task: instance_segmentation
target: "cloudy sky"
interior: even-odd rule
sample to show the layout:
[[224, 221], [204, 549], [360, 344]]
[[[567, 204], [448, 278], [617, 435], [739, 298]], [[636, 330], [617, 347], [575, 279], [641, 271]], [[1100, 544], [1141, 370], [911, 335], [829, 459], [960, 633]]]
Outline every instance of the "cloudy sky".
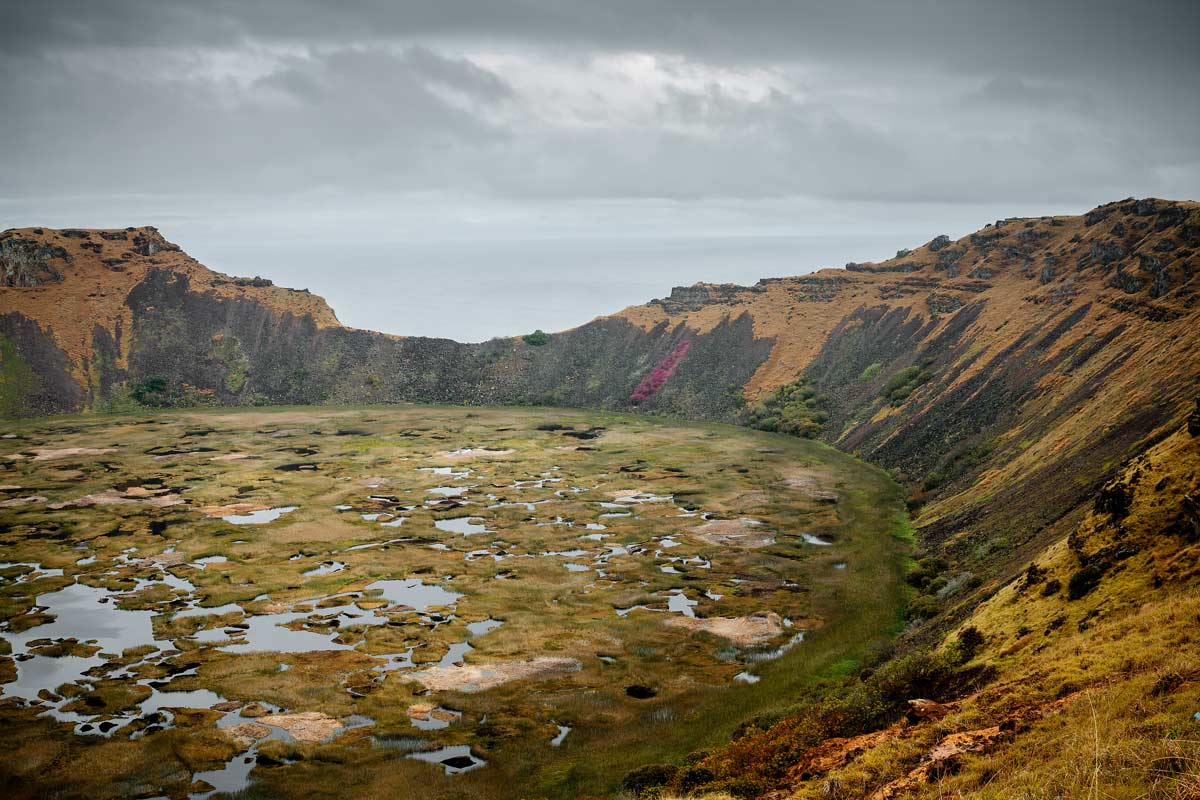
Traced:
[[698, 280], [747, 280], [884, 256], [943, 232], [960, 235], [1004, 215], [1074, 212], [1129, 195], [1200, 199], [1200, 4], [1191, 0], [984, 0], [821, 0], [361, 0], [357, 2], [218, 0], [8, 0], [0, 31], [0, 225], [113, 226], [153, 224], [213, 268], [310, 288], [329, 297], [344, 322], [396, 332], [478, 339], [540, 327], [555, 330]]

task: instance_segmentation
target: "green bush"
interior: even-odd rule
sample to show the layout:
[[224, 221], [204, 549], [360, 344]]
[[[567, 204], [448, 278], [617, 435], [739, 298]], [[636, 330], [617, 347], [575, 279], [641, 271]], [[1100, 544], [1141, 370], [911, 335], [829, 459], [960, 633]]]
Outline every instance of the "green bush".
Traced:
[[746, 424], [756, 429], [787, 434], [807, 438], [814, 438], [819, 435], [829, 417], [825, 409], [827, 402], [824, 398], [817, 395], [816, 391], [805, 378], [780, 388], [745, 411], [743, 419]]
[[867, 382], [873, 380], [879, 374], [882, 369], [882, 365], [881, 362], [874, 362], [864, 369], [859, 378], [859, 382]]
[[931, 595], [920, 595], [912, 600], [907, 608], [906, 613], [908, 619], [927, 619], [936, 616], [939, 610], [939, 604], [936, 598]]
[[131, 398], [140, 405], [152, 407], [167, 407], [174, 403], [175, 395], [167, 378], [160, 376], [152, 376], [134, 385], [131, 391]]
[[108, 396], [96, 398], [91, 405], [91, 411], [98, 413], [109, 413], [113, 414], [124, 413], [135, 413], [145, 409], [133, 397], [128, 385], [122, 384], [113, 388]]
[[964, 661], [970, 660], [981, 646], [986, 643], [986, 639], [976, 626], [968, 626], [961, 631], [956, 643], [962, 655]]
[[1090, 593], [1099, 583], [1103, 576], [1104, 572], [1100, 566], [1093, 564], [1085, 567], [1073, 574], [1068, 583], [1068, 599], [1072, 601], [1080, 599]]
[[162, 376], [150, 376], [133, 386], [129, 393], [130, 398], [140, 406], [151, 408], [191, 407], [212, 405], [214, 392], [210, 390], [204, 390], [185, 384], [180, 384]]
[[915, 389], [929, 380], [932, 376], [929, 371], [919, 366], [913, 365], [900, 370], [889, 379], [880, 393], [889, 400], [893, 406], [901, 405]]
[[896, 258], [901, 258], [907, 256], [911, 254], [911, 250], [906, 248], [902, 248], [896, 252]]
[[702, 765], [691, 765], [680, 770], [673, 783], [682, 791], [689, 793], [703, 785], [711, 782], [717, 777], [710, 768]]
[[649, 790], [656, 789], [664, 786], [676, 776], [678, 770], [676, 766], [668, 764], [649, 764], [637, 768], [626, 774], [622, 781], [622, 789], [635, 797], [641, 796]]
[[533, 333], [527, 334], [522, 337], [525, 343], [532, 346], [544, 346], [550, 342], [551, 336], [540, 329], [536, 329]]

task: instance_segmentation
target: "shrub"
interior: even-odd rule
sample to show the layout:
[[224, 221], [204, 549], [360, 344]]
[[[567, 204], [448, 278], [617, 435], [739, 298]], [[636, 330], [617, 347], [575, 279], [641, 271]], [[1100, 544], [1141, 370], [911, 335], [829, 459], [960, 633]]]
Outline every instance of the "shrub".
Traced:
[[706, 788], [718, 792], [723, 792], [734, 798], [756, 798], [762, 795], [771, 787], [763, 781], [754, 778], [742, 776], [727, 779], [711, 784]]
[[668, 764], [649, 764], [637, 768], [626, 774], [622, 781], [622, 789], [636, 797], [641, 795], [648, 790], [662, 787], [671, 781], [676, 775], [679, 769], [675, 766]]
[[957, 642], [958, 647], [962, 655], [964, 661], [969, 661], [986, 641], [984, 636], [976, 626], [968, 626], [960, 632]]
[[825, 409], [827, 401], [819, 395], [806, 379], [800, 379], [794, 383], [780, 388], [748, 409], [745, 418], [746, 424], [757, 429], [788, 434], [805, 438], [814, 438], [820, 433], [829, 417]]
[[931, 595], [920, 595], [912, 600], [907, 609], [906, 614], [908, 619], [927, 619], [936, 616], [939, 610], [939, 605], [937, 599]]
[[906, 248], [902, 248], [896, 252], [896, 258], [901, 258], [907, 256], [911, 254], [911, 250]]
[[710, 768], [702, 765], [691, 765], [680, 770], [676, 777], [674, 783], [681, 791], [689, 793], [703, 785], [711, 782], [717, 777]]
[[1103, 576], [1104, 572], [1100, 566], [1093, 564], [1085, 567], [1076, 572], [1070, 579], [1068, 583], [1068, 599], [1073, 601], [1082, 598], [1096, 588]]
[[649, 374], [645, 376], [635, 389], [630, 398], [630, 402], [636, 405], [654, 397], [674, 372], [680, 362], [690, 349], [692, 342], [689, 338], [679, 342], [674, 348]]
[[129, 392], [130, 398], [140, 406], [154, 408], [191, 407], [209, 405], [213, 404], [216, 392], [212, 389], [196, 387], [185, 383], [179, 383], [162, 376], [151, 376], [136, 384]]
[[889, 379], [880, 393], [885, 397], [895, 406], [901, 405], [915, 389], [929, 380], [933, 375], [927, 370], [917, 365], [913, 365], [900, 370]]
[[882, 369], [882, 365], [881, 362], [874, 362], [865, 368], [859, 377], [859, 382], [867, 382], [872, 380], [879, 374]]
[[943, 560], [936, 557], [928, 556], [921, 559], [909, 569], [905, 577], [906, 582], [918, 589], [926, 590], [934, 579], [946, 570], [947, 566]]
[[551, 336], [540, 329], [536, 329], [535, 331], [522, 337], [524, 342], [529, 345], [538, 347], [546, 345], [550, 342]]
[[141, 405], [155, 407], [165, 407], [173, 404], [175, 395], [167, 378], [160, 376], [151, 376], [136, 384], [131, 391], [132, 399]]

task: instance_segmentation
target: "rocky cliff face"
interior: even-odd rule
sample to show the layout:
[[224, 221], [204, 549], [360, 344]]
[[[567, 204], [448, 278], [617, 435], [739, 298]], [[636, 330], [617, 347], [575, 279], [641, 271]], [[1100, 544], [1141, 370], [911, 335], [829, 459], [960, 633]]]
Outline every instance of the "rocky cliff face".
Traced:
[[707, 418], [733, 418], [743, 387], [771, 351], [772, 339], [755, 335], [750, 315], [740, 313], [698, 332], [666, 321], [646, 326], [612, 316], [533, 344], [515, 338], [471, 346], [448, 340], [397, 337], [342, 327], [322, 300], [305, 292], [280, 288], [263, 278], [230, 278], [204, 268], [152, 229], [117, 231], [59, 231], [30, 229], [6, 232], [0, 246], [16, 242], [13, 277], [0, 292], [0, 333], [9, 344], [8, 367], [24, 377], [5, 382], [9, 400], [2, 410], [9, 415], [75, 411], [97, 406], [153, 380], [155, 405], [207, 402], [223, 404], [365, 402], [529, 403], [627, 408], [640, 379], [686, 340], [689, 355], [652, 397], [643, 398], [640, 406]]

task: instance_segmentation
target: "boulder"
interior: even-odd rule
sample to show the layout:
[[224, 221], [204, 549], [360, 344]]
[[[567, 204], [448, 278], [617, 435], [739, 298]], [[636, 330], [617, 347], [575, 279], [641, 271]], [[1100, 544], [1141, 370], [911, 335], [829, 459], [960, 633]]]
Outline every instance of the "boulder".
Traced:
[[948, 707], [938, 702], [926, 699], [909, 699], [907, 703], [906, 717], [911, 721], [937, 718], [943, 715], [948, 711]]

